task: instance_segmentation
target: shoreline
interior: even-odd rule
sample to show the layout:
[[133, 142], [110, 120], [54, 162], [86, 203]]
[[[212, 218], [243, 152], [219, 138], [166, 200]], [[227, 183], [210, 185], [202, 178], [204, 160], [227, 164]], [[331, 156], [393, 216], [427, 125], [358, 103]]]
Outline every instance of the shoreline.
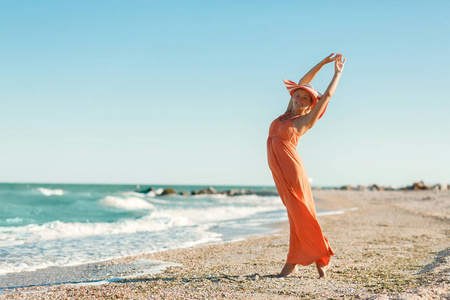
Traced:
[[[183, 266], [180, 264], [155, 260], [140, 259], [140, 257], [151, 254], [175, 250], [192, 248], [245, 241], [246, 239], [270, 236], [288, 227], [288, 221], [280, 221], [272, 223], [268, 223], [261, 225], [269, 231], [265, 233], [253, 234], [215, 242], [198, 243], [188, 246], [184, 246], [134, 255], [83, 263], [72, 265], [44, 267], [35, 270], [0, 274], [0, 296], [9, 294], [9, 290], [30, 288], [42, 286], [62, 285], [85, 286], [107, 284], [113, 282], [134, 278], [145, 275], [162, 273], [168, 266]], [[325, 216], [341, 214], [357, 209], [357, 207], [334, 210], [325, 210], [318, 212], [317, 216]], [[26, 283], [22, 285], [8, 284], [14, 281]], [[37, 278], [31, 281], [30, 278]], [[120, 266], [119, 271], [117, 266]]]
[[[14, 277], [26, 277], [26, 275], [40, 277], [47, 276], [54, 277], [52, 273], [76, 272], [80, 273], [77, 268], [81, 269], [87, 266], [104, 265], [109, 262], [128, 257], [135, 257], [141, 255], [181, 248], [186, 248], [205, 245], [225, 243], [228, 242], [240, 241], [250, 237], [257, 237], [271, 234], [275, 232], [273, 225], [283, 219], [287, 220], [287, 216], [282, 216], [269, 221], [267, 220], [260, 222], [259, 226], [247, 226], [243, 225], [241, 232], [235, 230], [234, 234], [219, 231], [212, 226], [209, 231], [214, 234], [217, 233], [221, 235], [220, 239], [218, 238], [212, 240], [203, 238], [197, 240], [193, 240], [188, 243], [181, 243], [177, 245], [165, 246], [158, 249], [145, 249], [141, 252], [137, 252], [130, 254], [117, 253], [116, 255], [100, 256], [98, 260], [82, 260], [74, 261], [60, 265], [56, 264], [50, 265], [39, 265], [32, 269], [30, 267], [24, 270], [6, 272], [6, 269], [0, 270], [0, 295], [2, 294], [2, 290], [9, 289], [12, 285], [5, 285], [5, 281], [13, 282]], [[68, 281], [76, 283], [84, 283], [91, 279], [85, 279], [82, 275], [79, 280], [71, 276], [68, 278], [63, 278], [62, 281], [54, 282], [50, 281], [46, 283], [44, 280], [34, 281], [28, 285], [42, 285], [57, 284]], [[326, 205], [323, 205], [318, 211], [318, 216], [323, 215], [344, 213], [344, 210], [338, 209], [327, 209]], [[259, 218], [259, 212], [253, 216]], [[19, 287], [28, 287], [26, 286], [16, 286]], [[250, 220], [253, 218], [247, 218]]]
[[197, 298], [240, 299], [314, 298], [355, 297], [368, 298], [377, 295], [396, 296], [416, 296], [420, 298], [450, 296], [448, 269], [450, 265], [448, 235], [450, 192], [417, 191], [368, 192], [325, 190], [313, 190], [317, 208], [344, 208], [359, 207], [341, 214], [318, 216], [319, 222], [335, 253], [328, 271], [329, 279], [319, 281], [312, 266], [298, 268], [300, 273], [284, 279], [272, 278], [282, 268], [287, 253], [288, 233], [288, 222], [274, 223], [274, 227], [281, 230], [268, 235], [248, 237], [240, 241], [232, 241], [174, 249], [109, 261], [111, 265], [130, 264], [140, 259], [153, 260], [182, 264], [184, 266], [170, 266], [161, 273], [148, 274], [129, 279], [124, 279], [103, 285], [61, 285], [39, 286], [11, 290], [0, 299], [38, 298], [43, 299], [74, 298], [83, 299], [116, 295], [120, 298], [147, 298], [151, 296], [157, 299]]

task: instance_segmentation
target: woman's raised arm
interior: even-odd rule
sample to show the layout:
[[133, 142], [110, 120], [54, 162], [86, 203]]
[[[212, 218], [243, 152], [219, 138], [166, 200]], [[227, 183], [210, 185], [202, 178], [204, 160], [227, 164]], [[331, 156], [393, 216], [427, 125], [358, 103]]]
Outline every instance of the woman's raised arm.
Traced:
[[333, 57], [334, 53], [332, 53], [332, 54], [326, 57], [315, 66], [306, 74], [300, 79], [299, 84], [309, 84], [320, 70], [323, 66], [343, 56], [341, 55], [343, 54], [338, 54]]
[[[342, 58], [344, 56], [340, 53], [336, 54], [335, 56], [334, 53], [333, 53], [326, 57], [315, 66], [306, 74], [300, 79], [299, 84], [309, 84], [324, 65]], [[292, 110], [293, 106], [292, 101], [292, 96], [289, 101], [288, 106], [285, 113], [289, 112]]]
[[311, 128], [312, 128], [319, 118], [319, 117], [325, 109], [329, 101], [334, 94], [341, 76], [344, 66], [346, 60], [341, 54], [335, 61], [335, 73], [328, 87], [318, 102], [316, 106], [312, 109], [310, 113], [303, 118], [296, 119], [293, 123], [298, 133], [303, 134]]

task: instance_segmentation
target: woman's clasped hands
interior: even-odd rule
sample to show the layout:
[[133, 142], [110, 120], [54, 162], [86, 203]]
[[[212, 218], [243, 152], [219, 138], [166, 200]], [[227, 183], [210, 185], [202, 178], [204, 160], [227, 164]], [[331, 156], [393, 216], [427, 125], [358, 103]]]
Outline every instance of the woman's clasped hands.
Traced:
[[343, 57], [341, 53], [340, 57], [338, 57], [335, 61], [335, 73], [341, 73], [343, 70], [346, 59], [346, 58]]
[[334, 61], [335, 63], [335, 73], [342, 72], [346, 60], [341, 53], [336, 54], [332, 53], [332, 54], [326, 57], [322, 60], [323, 65], [330, 63]]

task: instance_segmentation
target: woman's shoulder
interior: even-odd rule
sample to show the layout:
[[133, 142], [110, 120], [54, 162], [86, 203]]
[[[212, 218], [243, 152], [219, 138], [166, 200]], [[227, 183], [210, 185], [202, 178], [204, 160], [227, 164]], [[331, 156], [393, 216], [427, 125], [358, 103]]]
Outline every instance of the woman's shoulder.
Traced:
[[290, 112], [285, 112], [285, 113], [279, 116], [274, 120], [277, 120], [283, 122], [287, 120], [288, 119], [290, 118], [284, 118], [290, 114]]

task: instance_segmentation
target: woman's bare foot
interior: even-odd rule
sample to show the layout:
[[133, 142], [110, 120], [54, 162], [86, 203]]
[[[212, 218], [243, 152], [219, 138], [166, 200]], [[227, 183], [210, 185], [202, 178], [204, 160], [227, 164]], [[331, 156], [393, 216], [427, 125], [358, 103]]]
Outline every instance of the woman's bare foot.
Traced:
[[278, 277], [286, 277], [291, 274], [297, 272], [297, 269], [295, 264], [292, 264], [286, 263], [282, 270], [277, 276]]
[[317, 265], [316, 266], [319, 274], [319, 278], [326, 278], [326, 274], [325, 267], [321, 267]]

